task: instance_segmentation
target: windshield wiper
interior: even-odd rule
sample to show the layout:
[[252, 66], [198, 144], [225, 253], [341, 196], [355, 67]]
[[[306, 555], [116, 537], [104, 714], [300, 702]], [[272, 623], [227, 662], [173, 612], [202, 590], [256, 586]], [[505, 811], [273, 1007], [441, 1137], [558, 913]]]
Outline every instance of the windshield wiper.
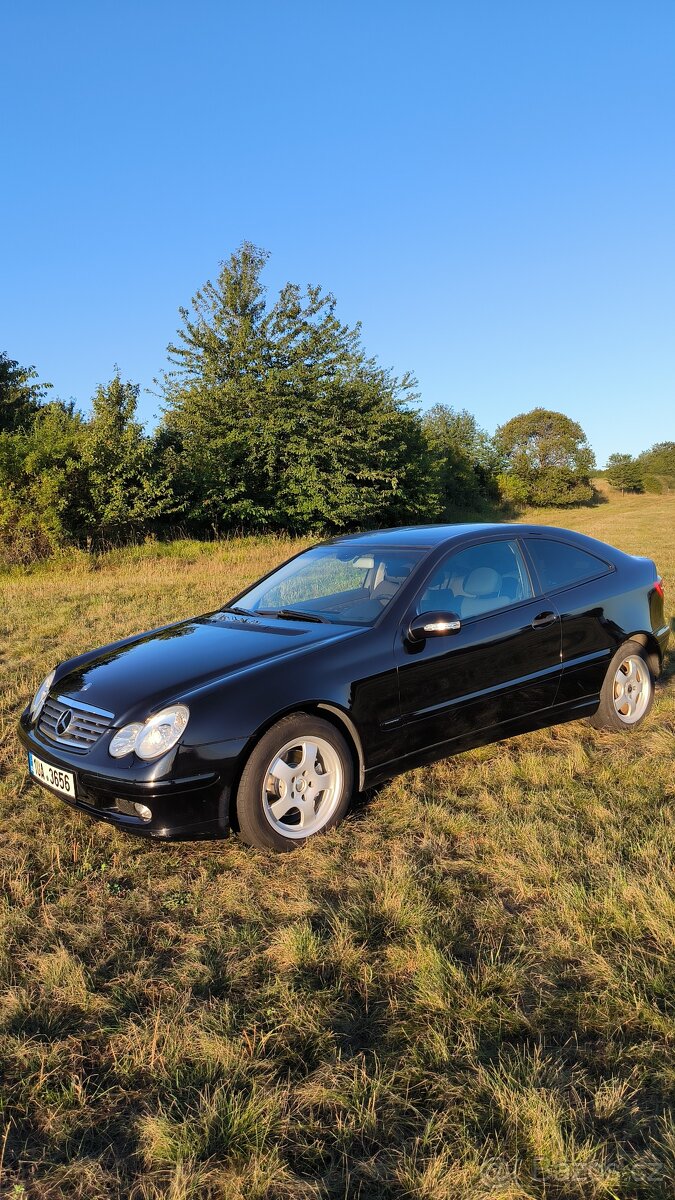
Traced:
[[320, 623], [329, 623], [327, 618], [318, 614], [311, 612], [289, 608], [282, 608], [278, 609], [258, 609], [257, 614], [276, 617], [284, 619], [301, 620]]
[[230, 612], [240, 615], [249, 616], [255, 615], [252, 611], [243, 607], [235, 605], [226, 605], [219, 611]]

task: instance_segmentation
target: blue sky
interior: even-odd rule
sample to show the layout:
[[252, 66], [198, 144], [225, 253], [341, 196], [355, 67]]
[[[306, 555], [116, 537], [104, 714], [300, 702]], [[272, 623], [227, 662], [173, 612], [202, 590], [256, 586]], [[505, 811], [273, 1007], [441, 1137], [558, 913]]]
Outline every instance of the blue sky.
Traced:
[[[86, 407], [96, 384], [111, 377], [114, 365], [145, 389], [166, 362], [166, 345], [178, 325], [178, 309], [244, 238], [272, 252], [266, 280], [272, 292], [288, 279], [321, 284], [336, 294], [342, 319], [362, 321], [365, 346], [385, 365], [417, 374], [424, 407], [439, 401], [470, 409], [487, 430], [536, 404], [560, 409], [582, 422], [601, 463], [612, 450], [638, 451], [658, 440], [675, 439], [675, 4], [596, 0], [342, 1], [262, 0], [239, 3], [107, 0], [27, 0], [2, 7], [0, 97], [3, 181], [0, 190], [0, 347], [22, 363], [34, 363], [59, 395]], [[144, 392], [140, 415], [150, 421], [158, 401]]]

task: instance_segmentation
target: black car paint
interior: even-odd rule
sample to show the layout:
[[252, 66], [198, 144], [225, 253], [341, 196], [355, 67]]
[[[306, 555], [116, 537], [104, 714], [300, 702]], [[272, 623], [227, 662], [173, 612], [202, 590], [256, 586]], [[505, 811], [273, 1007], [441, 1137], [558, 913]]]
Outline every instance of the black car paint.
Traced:
[[[639, 634], [657, 665], [667, 645], [668, 633], [652, 560], [636, 558], [579, 534], [539, 526], [477, 525], [408, 528], [334, 539], [354, 546], [376, 544], [423, 548], [425, 552], [401, 590], [372, 627], [306, 623], [219, 611], [122, 640], [59, 665], [50, 694], [114, 711], [114, 725], [86, 755], [55, 744], [38, 732], [26, 708], [18, 729], [24, 745], [46, 761], [74, 772], [78, 781], [75, 806], [127, 830], [158, 838], [219, 836], [227, 832], [231, 801], [245, 760], [263, 731], [291, 710], [315, 710], [336, 723], [352, 743], [359, 787], [368, 788], [402, 771], [486, 741], [591, 713], [597, 707], [600, 688], [613, 653], [628, 636]], [[535, 597], [463, 622], [458, 633], [413, 645], [406, 636], [416, 597], [434, 568], [449, 551], [500, 538], [518, 539], [528, 566]], [[179, 744], [155, 762], [111, 758], [107, 748], [116, 729], [178, 700], [190, 706], [190, 722]], [[602, 558], [607, 569], [590, 581], [544, 593], [527, 547], [529, 538], [556, 537]], [[149, 804], [154, 815], [147, 825], [132, 812], [134, 800]]]
[[462, 623], [461, 629], [453, 636], [429, 639], [412, 654], [402, 637], [396, 649], [402, 721], [407, 725], [407, 753], [412, 754], [428, 746], [443, 745], [476, 729], [532, 714], [553, 704], [560, 678], [560, 620], [556, 611], [552, 624], [534, 629], [532, 623], [542, 612], [541, 601], [529, 600]]

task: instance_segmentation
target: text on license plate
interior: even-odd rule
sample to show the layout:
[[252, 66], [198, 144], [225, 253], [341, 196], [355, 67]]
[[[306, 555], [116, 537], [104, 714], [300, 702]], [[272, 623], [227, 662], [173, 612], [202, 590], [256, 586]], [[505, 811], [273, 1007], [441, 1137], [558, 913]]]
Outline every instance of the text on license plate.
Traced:
[[75, 778], [73, 774], [60, 768], [55, 767], [29, 752], [29, 771], [36, 779], [53, 789], [71, 798], [75, 798]]

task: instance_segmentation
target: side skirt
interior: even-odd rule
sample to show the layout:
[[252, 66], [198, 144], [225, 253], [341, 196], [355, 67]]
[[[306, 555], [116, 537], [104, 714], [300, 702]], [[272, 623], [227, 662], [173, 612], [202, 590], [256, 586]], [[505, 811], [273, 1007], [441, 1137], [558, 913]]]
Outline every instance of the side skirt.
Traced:
[[365, 788], [370, 788], [406, 771], [435, 762], [480, 746], [503, 740], [517, 735], [579, 719], [592, 714], [598, 707], [599, 699], [597, 695], [571, 705], [567, 703], [546, 708], [522, 718], [518, 718], [477, 731], [472, 734], [438, 743], [421, 751], [392, 760], [365, 773]]

